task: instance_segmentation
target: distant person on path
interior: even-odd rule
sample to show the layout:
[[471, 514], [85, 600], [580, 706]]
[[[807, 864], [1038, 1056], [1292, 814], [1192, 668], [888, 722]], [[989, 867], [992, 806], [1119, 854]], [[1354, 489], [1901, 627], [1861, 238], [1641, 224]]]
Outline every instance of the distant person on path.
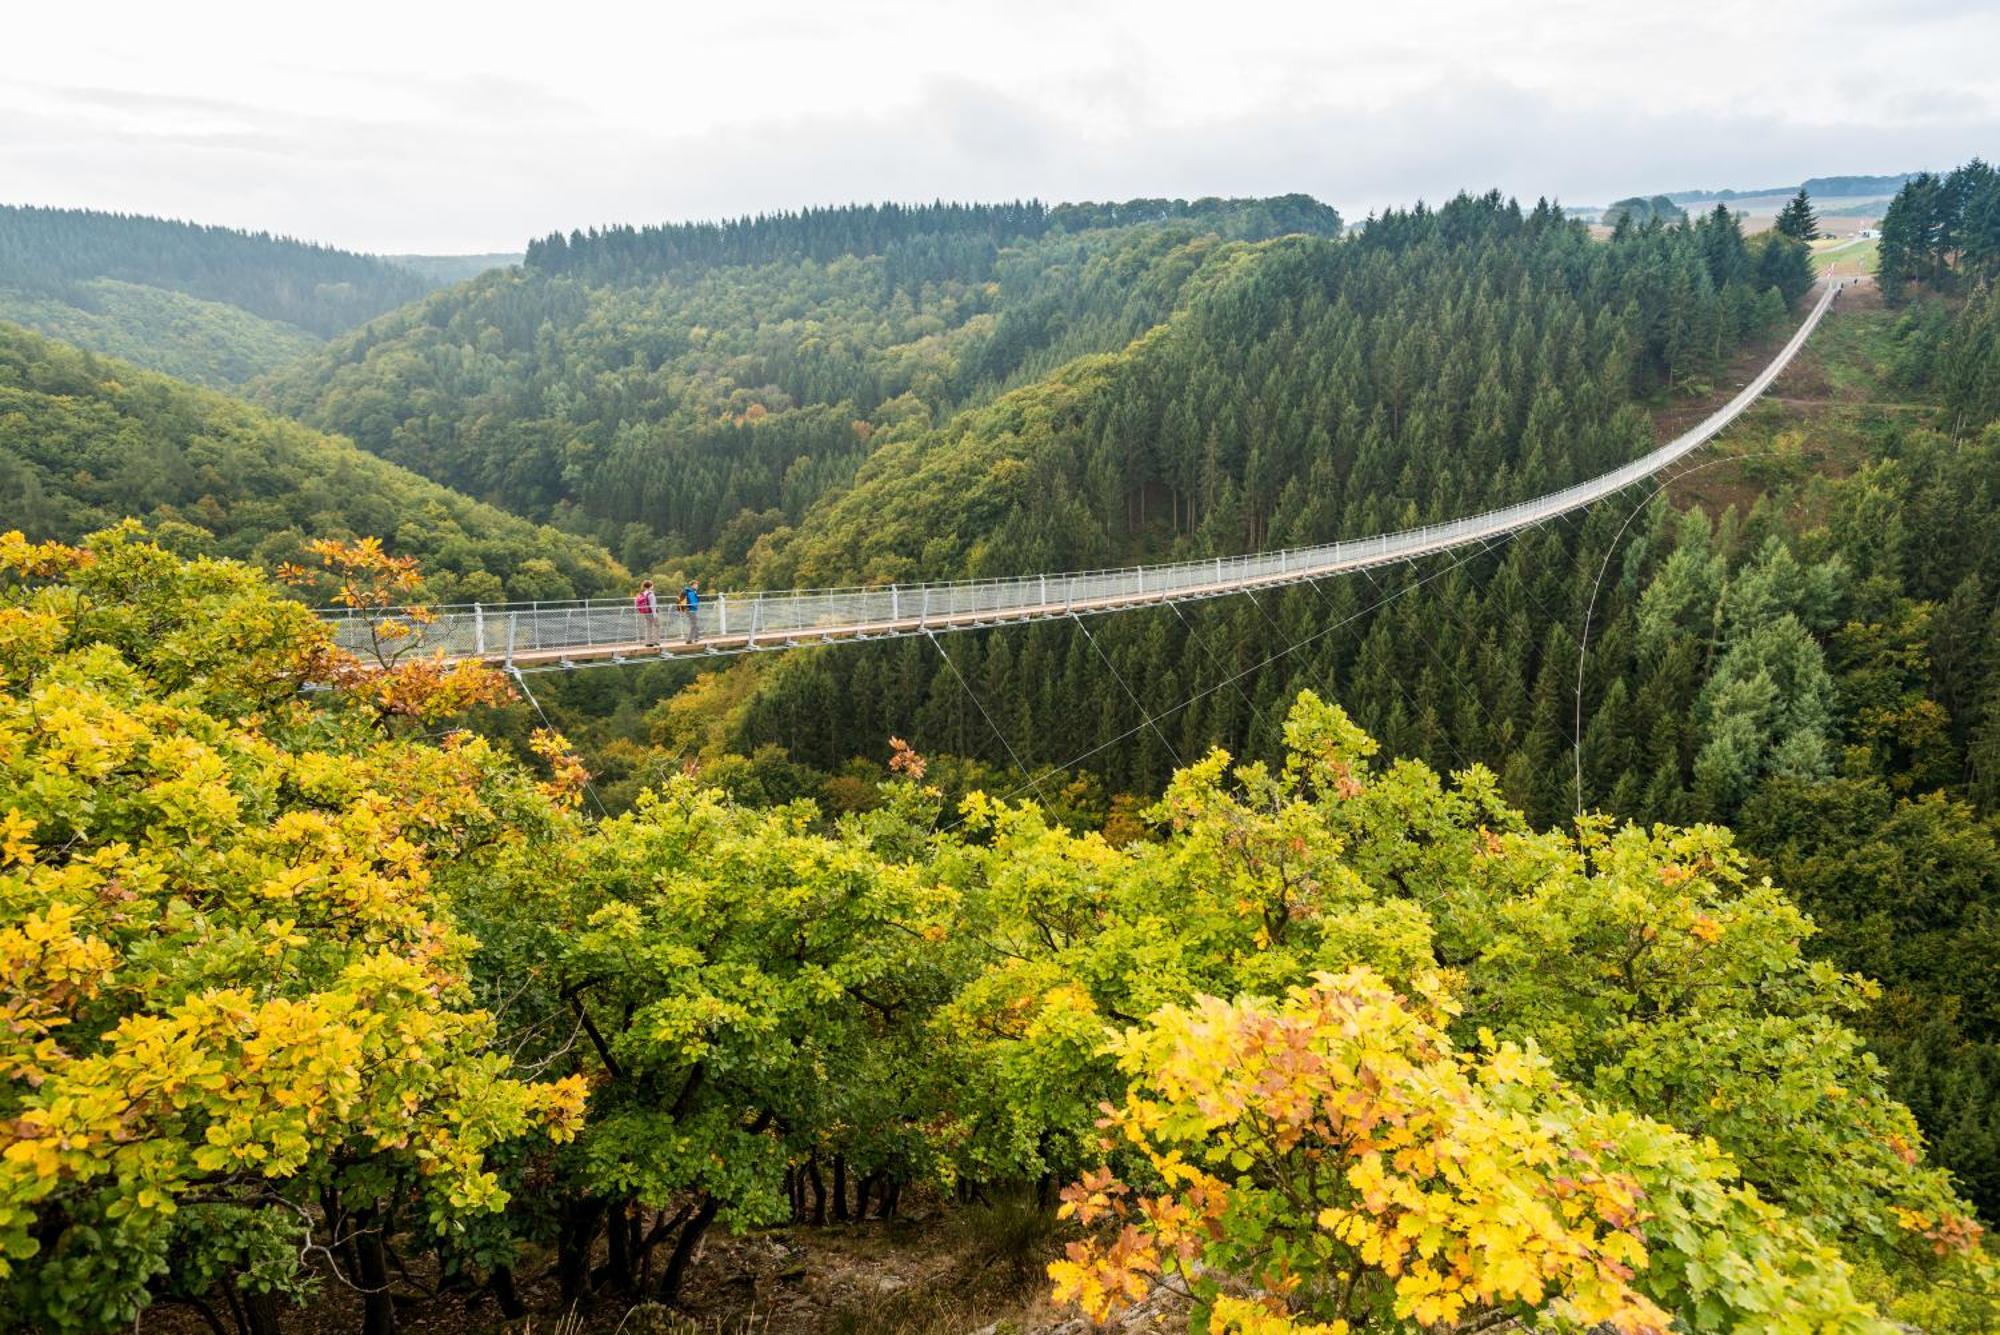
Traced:
[[686, 643], [694, 643], [700, 634], [698, 620], [700, 601], [698, 580], [690, 579], [682, 591], [680, 597], [679, 609], [685, 613], [687, 624]]
[[661, 634], [653, 581], [649, 579], [644, 581], [634, 600], [635, 609], [641, 621], [643, 642], [649, 645], [660, 644]]

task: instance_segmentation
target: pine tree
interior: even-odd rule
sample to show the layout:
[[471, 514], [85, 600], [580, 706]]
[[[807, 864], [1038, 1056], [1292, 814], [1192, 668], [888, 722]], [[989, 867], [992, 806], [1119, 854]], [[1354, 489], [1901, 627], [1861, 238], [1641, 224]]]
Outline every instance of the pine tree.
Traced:
[[1801, 187], [1797, 194], [1787, 203], [1777, 216], [1774, 227], [1778, 233], [1802, 241], [1810, 242], [1820, 237], [1816, 215], [1805, 187]]

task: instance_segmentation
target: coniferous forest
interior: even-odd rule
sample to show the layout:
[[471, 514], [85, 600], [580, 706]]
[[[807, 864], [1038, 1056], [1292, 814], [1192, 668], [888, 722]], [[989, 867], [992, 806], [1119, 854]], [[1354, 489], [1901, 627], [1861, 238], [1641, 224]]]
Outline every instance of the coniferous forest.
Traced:
[[[1988, 1332], [2000, 1317], [2000, 640], [2000, 189], [1980, 162], [1906, 180], [1883, 219], [1878, 281], [1851, 288], [1765, 399], [1671, 476], [1535, 529], [1391, 568], [1201, 603], [945, 636], [521, 677], [396, 649], [437, 603], [631, 596], [639, 578], [733, 589], [899, 584], [1267, 551], [1413, 527], [1536, 496], [1614, 468], [1689, 426], [1762, 367], [1815, 297], [1808, 240], [1715, 210], [1584, 224], [1492, 192], [1344, 220], [1308, 197], [863, 207], [547, 234], [514, 265], [439, 288], [271, 238], [72, 214], [1, 257], [13, 288], [136, 282], [309, 331], [232, 397], [2, 323], [0, 332], [0, 1147], [0, 1327], [25, 1330], [618, 1329], [1047, 1330], [1129, 1320], [1214, 1332], [1581, 1330]], [[378, 622], [377, 656], [338, 652], [311, 607], [334, 603]], [[196, 346], [102, 308], [154, 367]], [[814, 1288], [833, 1255], [866, 1287]]]
[[140, 216], [0, 204], [0, 320], [193, 382], [220, 388], [236, 387], [305, 355], [324, 339], [412, 301], [437, 285], [416, 263], [405, 264], [268, 234]]

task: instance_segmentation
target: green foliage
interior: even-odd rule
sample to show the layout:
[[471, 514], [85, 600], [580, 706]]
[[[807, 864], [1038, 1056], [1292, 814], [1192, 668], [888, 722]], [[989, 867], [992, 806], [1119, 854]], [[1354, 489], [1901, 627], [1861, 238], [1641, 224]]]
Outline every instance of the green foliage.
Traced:
[[1906, 388], [1932, 391], [1941, 399], [1949, 415], [1948, 423], [1955, 434], [1974, 435], [1988, 424], [2000, 420], [2000, 295], [1991, 283], [1980, 288], [1954, 310], [1941, 301], [1913, 304], [1898, 327], [1896, 377]]
[[1667, 196], [1656, 195], [1651, 197], [1634, 196], [1616, 201], [1605, 209], [1600, 217], [1601, 225], [1613, 227], [1624, 225], [1641, 226], [1652, 222], [1669, 223], [1685, 222], [1688, 216], [1686, 211]]
[[1969, 282], [2000, 276], [2000, 172], [1977, 158], [1943, 176], [1925, 171], [1910, 179], [1898, 192], [1883, 216], [1877, 267], [1877, 282], [1889, 302], [1901, 301], [1910, 283], [1921, 283], [1936, 291], [1954, 291]]
[[0, 325], [0, 512], [33, 538], [69, 540], [128, 516], [143, 517], [168, 541], [187, 550], [254, 561], [269, 570], [298, 559], [307, 540], [326, 535], [384, 534], [397, 552], [421, 558], [431, 573], [424, 592], [439, 601], [557, 598], [624, 592], [624, 571], [591, 542], [536, 526], [421, 479], [349, 445], [222, 397]]
[[1443, 1028], [1453, 1004], [1443, 995], [1408, 1006], [1367, 969], [1353, 969], [1292, 990], [1278, 1006], [1254, 1000], [1166, 1008], [1113, 1044], [1131, 1085], [1106, 1120], [1167, 1189], [1140, 1200], [1105, 1172], [1065, 1192], [1066, 1207], [1086, 1222], [1115, 1221], [1123, 1227], [1107, 1248], [1085, 1241], [1049, 1269], [1058, 1291], [1100, 1318], [1146, 1290], [1151, 1275], [1179, 1275], [1195, 1293], [1198, 1329], [1281, 1335], [1343, 1335], [1355, 1328], [1404, 1330], [1531, 1321], [1544, 1314], [1572, 1327], [1640, 1333], [1669, 1329], [1890, 1330], [1852, 1291], [1849, 1275], [1833, 1252], [1742, 1185], [1714, 1143], [1587, 1101], [1565, 1087], [1534, 1047], [1483, 1039], [1487, 1053], [1457, 1052]]
[[557, 515], [621, 548], [631, 535], [637, 564], [717, 544], [739, 566], [754, 541], [847, 485], [878, 432], [918, 428], [1015, 380], [1044, 374], [1080, 354], [1117, 348], [1168, 315], [1227, 238], [1258, 238], [1293, 229], [1338, 232], [1333, 211], [1295, 199], [1086, 206], [853, 207], [729, 223], [612, 230], [535, 243], [523, 270], [489, 274], [361, 330], [265, 384], [264, 401], [438, 480], [538, 517]]
[[[894, 775], [837, 822], [802, 803], [751, 809], [682, 775], [662, 780], [620, 817], [587, 825], [576, 805], [582, 775], [558, 738], [537, 737], [543, 782], [469, 734], [409, 735], [476, 691], [417, 667], [375, 674], [333, 655], [307, 613], [232, 562], [182, 561], [119, 530], [79, 551], [7, 538], [0, 643], [0, 983], [13, 1034], [0, 1207], [10, 1321], [79, 1331], [122, 1325], [155, 1296], [299, 1294], [301, 1228], [354, 1238], [361, 1278], [387, 1306], [386, 1241], [427, 1235], [450, 1273], [497, 1277], [535, 1240], [550, 1245], [565, 1305], [599, 1285], [673, 1299], [704, 1231], [800, 1218], [831, 1167], [838, 1212], [922, 1180], [971, 1194], [1095, 1169], [1103, 1110], [1184, 1096], [1175, 1026], [1220, 1013], [1200, 996], [1297, 997], [1335, 975], [1374, 1019], [1333, 1031], [1308, 1090], [1382, 1104], [1396, 1144], [1341, 1143], [1325, 1199], [1302, 1213], [1270, 1190], [1305, 1146], [1247, 1123], [1209, 1102], [1135, 1123], [1153, 1157], [1113, 1149], [1115, 1170], [1158, 1174], [1169, 1193], [1216, 1176], [1232, 1199], [1212, 1262], [1307, 1312], [1325, 1296], [1396, 1320], [1555, 1300], [1634, 1328], [1657, 1307], [1700, 1329], [1763, 1310], [1869, 1329], [1842, 1258], [1860, 1258], [1911, 1288], [1977, 1281], [1976, 1228], [1842, 1016], [1868, 999], [1868, 985], [1802, 953], [1810, 925], [1713, 827], [1536, 832], [1477, 766], [1448, 782], [1420, 762], [1375, 763], [1376, 743], [1341, 710], [1307, 693], [1286, 714], [1279, 766], [1209, 755], [1175, 774], [1142, 836], [1117, 845], [1024, 806], [970, 794], [948, 830], [923, 757], [900, 747]], [[397, 587], [416, 573], [369, 544], [323, 544], [351, 581]], [[1813, 578], [1767, 553], [1748, 580], [1811, 616]], [[1378, 1171], [1453, 1194], [1435, 1249], [1409, 1196]], [[1253, 1061], [1216, 1048], [1215, 1073], [1271, 1094]], [[1290, 1014], [1249, 999], [1228, 1012], [1260, 1034]], [[544, 1119], [575, 1144], [551, 1148], [529, 1133]], [[1377, 1277], [1350, 1283], [1342, 1246]]]
[[37, 333], [191, 382], [217, 388], [233, 387], [296, 359], [317, 347], [321, 340], [296, 327], [254, 316], [239, 308], [165, 289], [101, 278], [71, 288], [65, 300], [35, 292], [0, 290], [0, 316]]
[[[428, 287], [424, 279], [385, 260], [270, 235], [138, 216], [69, 209], [0, 205], [0, 287], [43, 293], [63, 300], [94, 279], [107, 279], [185, 294], [326, 337], [416, 298]], [[89, 287], [85, 286], [76, 303], [89, 310]]]
[[1783, 235], [1801, 242], [1810, 242], [1819, 238], [1818, 222], [1807, 190], [1801, 187], [1797, 194], [1782, 208], [1775, 219], [1774, 230]]
[[353, 1209], [408, 1212], [430, 1233], [507, 1204], [486, 1154], [545, 1122], [563, 1140], [582, 1116], [582, 1083], [516, 1079], [466, 981], [474, 941], [451, 923], [447, 902], [452, 884], [504, 879], [493, 835], [504, 828], [549, 838], [564, 816], [493, 749], [462, 734], [444, 749], [386, 737], [361, 696], [335, 690], [306, 705], [301, 687], [345, 680], [310, 614], [238, 564], [179, 560], [119, 529], [79, 550], [0, 536], [0, 1005], [7, 1017], [0, 1113], [0, 1321], [22, 1330], [89, 1331], [133, 1324], [155, 1281], [182, 1294], [222, 1281], [245, 1293], [298, 1292], [312, 1212], [344, 1197]]

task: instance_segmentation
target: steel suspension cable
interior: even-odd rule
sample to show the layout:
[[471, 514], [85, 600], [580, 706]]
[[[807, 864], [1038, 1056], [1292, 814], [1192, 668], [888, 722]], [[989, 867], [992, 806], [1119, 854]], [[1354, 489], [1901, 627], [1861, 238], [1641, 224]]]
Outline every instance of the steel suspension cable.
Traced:
[[1011, 760], [1040, 799], [1046, 804], [1047, 799], [1034, 773], [1025, 766], [1006, 735], [989, 714], [979, 696], [970, 686], [967, 680], [933, 633], [927, 629], [923, 632], [938, 652], [958, 682], [963, 692], [971, 699], [979, 713], [1002, 744]]
[[1148, 712], [1081, 618], [1072, 613], [1071, 617], [1125, 692], [1144, 720], [1151, 725], [1155, 734], [1166, 748], [1177, 768], [1185, 768], [1184, 763], [1177, 750]]

